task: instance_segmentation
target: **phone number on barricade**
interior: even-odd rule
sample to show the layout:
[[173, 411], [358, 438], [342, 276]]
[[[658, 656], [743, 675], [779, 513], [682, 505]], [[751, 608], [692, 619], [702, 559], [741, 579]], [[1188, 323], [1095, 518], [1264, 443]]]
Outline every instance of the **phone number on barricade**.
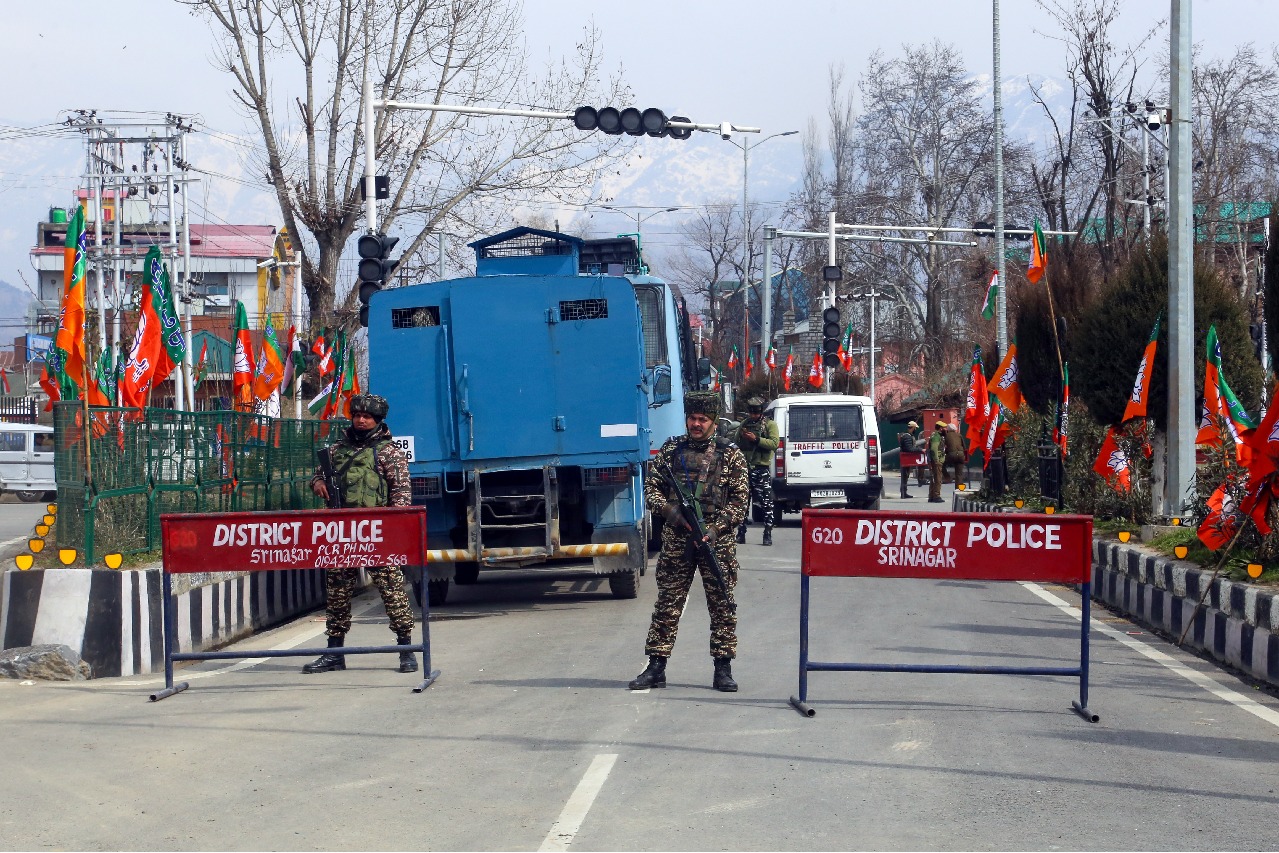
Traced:
[[425, 557], [426, 516], [422, 507], [295, 511], [274, 513], [171, 514], [161, 518], [165, 570], [170, 572], [241, 571], [290, 569], [367, 568], [423, 564]]

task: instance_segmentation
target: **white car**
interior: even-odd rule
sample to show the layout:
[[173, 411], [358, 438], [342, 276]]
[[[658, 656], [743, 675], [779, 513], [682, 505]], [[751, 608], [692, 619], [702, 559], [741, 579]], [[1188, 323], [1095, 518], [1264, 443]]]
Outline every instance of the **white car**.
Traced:
[[880, 464], [880, 435], [872, 401], [868, 397], [839, 394], [801, 394], [781, 396], [768, 405], [765, 415], [776, 422], [779, 432], [779, 445], [775, 453], [773, 486], [775, 507], [781, 512], [798, 512], [805, 506], [831, 505], [857, 509], [879, 509], [883, 485]]
[[54, 432], [52, 426], [0, 422], [0, 491], [15, 493], [23, 502], [35, 502], [43, 499], [50, 493], [56, 491], [54, 458]]

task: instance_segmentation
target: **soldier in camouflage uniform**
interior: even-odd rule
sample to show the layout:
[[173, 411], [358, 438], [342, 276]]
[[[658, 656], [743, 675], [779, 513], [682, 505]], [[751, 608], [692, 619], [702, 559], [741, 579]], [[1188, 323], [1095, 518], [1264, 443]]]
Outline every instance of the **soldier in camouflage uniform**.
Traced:
[[[384, 420], [390, 406], [380, 395], [360, 394], [350, 398], [351, 425], [341, 440], [331, 448], [334, 475], [342, 494], [342, 507], [410, 506], [411, 488], [406, 457], [393, 441], [390, 431]], [[410, 645], [414, 618], [404, 587], [402, 567], [393, 565], [366, 569], [381, 594], [391, 627], [399, 645]], [[358, 569], [328, 569], [325, 574], [326, 606], [326, 631], [329, 649], [341, 648], [351, 625], [351, 589], [356, 581]], [[345, 657], [339, 652], [329, 652], [302, 668], [307, 674], [345, 669]], [[327, 503], [329, 492], [322, 473], [318, 468], [311, 482], [312, 491]], [[415, 672], [418, 668], [414, 653], [400, 652], [399, 672]]]
[[[747, 415], [736, 431], [734, 441], [742, 451], [747, 463], [750, 495], [762, 518], [764, 529], [761, 545], [772, 546], [772, 530], [775, 523], [775, 514], [772, 487], [773, 466], [779, 441], [779, 431], [775, 422], [764, 417], [765, 399], [757, 396], [748, 400], [746, 404]], [[739, 545], [745, 543], [747, 522], [744, 516], [737, 530], [736, 541]]]
[[730, 693], [738, 689], [731, 672], [731, 662], [736, 653], [736, 619], [731, 596], [738, 574], [733, 533], [745, 515], [749, 497], [746, 462], [740, 450], [727, 439], [714, 435], [720, 406], [718, 395], [712, 392], [690, 392], [685, 398], [687, 435], [668, 440], [659, 451], [653, 467], [678, 477], [699, 501], [707, 533], [725, 577], [729, 593], [727, 601], [708, 566], [702, 565], [690, 541], [690, 532], [680, 513], [674, 490], [658, 476], [646, 477], [645, 496], [648, 509], [663, 515], [662, 546], [656, 569], [658, 594], [645, 647], [649, 666], [628, 685], [633, 689], [666, 687], [665, 667], [674, 645], [679, 623], [694, 576], [700, 569], [711, 622], [710, 653], [715, 662], [713, 688]]

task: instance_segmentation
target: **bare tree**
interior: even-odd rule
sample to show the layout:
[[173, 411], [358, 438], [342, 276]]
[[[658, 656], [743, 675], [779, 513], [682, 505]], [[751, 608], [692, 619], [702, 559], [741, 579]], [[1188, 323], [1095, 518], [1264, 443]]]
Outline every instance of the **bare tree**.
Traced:
[[[1098, 212], [1102, 220], [1102, 234], [1097, 249], [1106, 276], [1141, 232], [1128, 222], [1131, 214], [1124, 200], [1132, 195], [1135, 168], [1116, 112], [1127, 104], [1143, 99], [1137, 93], [1138, 75], [1143, 66], [1142, 50], [1165, 24], [1162, 20], [1152, 25], [1144, 35], [1125, 48], [1114, 45], [1111, 32], [1121, 11], [1121, 0], [1085, 0], [1069, 3], [1058, 0], [1038, 0], [1040, 6], [1059, 25], [1067, 53], [1066, 74], [1072, 87], [1072, 104], [1064, 129], [1057, 118], [1052, 120], [1057, 140], [1056, 147], [1038, 161], [1034, 176], [1041, 208], [1050, 222], [1058, 221], [1069, 230], [1086, 230]], [[1079, 145], [1078, 133], [1082, 130], [1091, 144], [1088, 148]], [[1079, 115], [1081, 104], [1088, 120], [1081, 125]], [[1071, 175], [1078, 175], [1080, 183], [1072, 186]]]
[[1242, 299], [1255, 297], [1255, 275], [1250, 274], [1249, 265], [1262, 261], [1255, 251], [1249, 252], [1250, 238], [1260, 232], [1248, 227], [1257, 225], [1263, 213], [1253, 204], [1274, 199], [1266, 193], [1273, 185], [1274, 152], [1279, 141], [1279, 71], [1261, 60], [1251, 43], [1238, 47], [1231, 58], [1196, 64], [1193, 77], [1195, 170], [1194, 200], [1204, 206], [1198, 225], [1212, 236], [1212, 245], [1224, 254], [1228, 274]]
[[[363, 224], [361, 193], [364, 142], [360, 116], [365, 33], [367, 27], [375, 99], [445, 104], [537, 106], [559, 110], [581, 103], [614, 102], [622, 93], [620, 80], [602, 81], [598, 33], [586, 28], [574, 57], [532, 74], [522, 43], [519, 5], [511, 0], [179, 0], [207, 18], [223, 38], [217, 61], [235, 80], [234, 95], [256, 126], [263, 146], [251, 163], [274, 189], [286, 227], [300, 238], [303, 284], [310, 303], [312, 326], [352, 322], [355, 314], [352, 281], [339, 281], [338, 264], [344, 249]], [[399, 184], [379, 209], [381, 231], [404, 234], [403, 258], [423, 263], [425, 240], [435, 231], [471, 233], [494, 224], [511, 224], [505, 212], [531, 197], [561, 199], [579, 195], [592, 184], [598, 170], [623, 147], [616, 138], [593, 134], [585, 138], [564, 121], [465, 116], [454, 113], [379, 111], [373, 135], [378, 162]]]

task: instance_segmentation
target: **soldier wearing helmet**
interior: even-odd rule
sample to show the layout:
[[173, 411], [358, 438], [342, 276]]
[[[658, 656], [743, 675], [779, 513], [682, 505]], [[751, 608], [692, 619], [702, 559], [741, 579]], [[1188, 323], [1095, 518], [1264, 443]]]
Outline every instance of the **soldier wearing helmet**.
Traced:
[[[359, 393], [350, 399], [351, 425], [340, 440], [330, 449], [334, 475], [341, 493], [341, 506], [347, 507], [410, 506], [411, 489], [407, 460], [394, 441], [385, 420], [390, 406], [383, 396]], [[340, 651], [351, 625], [351, 589], [356, 581], [357, 569], [328, 569], [325, 574], [326, 604], [326, 632], [330, 651], [302, 668], [305, 673], [319, 673], [345, 669], [345, 658]], [[390, 623], [399, 645], [410, 645], [414, 618], [405, 590], [402, 567], [393, 565], [366, 569], [381, 594]], [[310, 483], [313, 493], [327, 502], [330, 496], [323, 474], [318, 468]], [[400, 652], [399, 672], [414, 672], [418, 668], [414, 653]]]
[[[720, 401], [715, 392], [696, 391], [685, 394], [686, 434], [665, 441], [650, 469], [663, 475], [646, 477], [644, 490], [647, 508], [667, 519], [661, 533], [661, 550], [655, 573], [658, 593], [644, 649], [649, 659], [648, 667], [628, 685], [631, 689], [666, 688], [665, 665], [671, 653], [692, 582], [700, 569], [711, 625], [710, 652], [714, 662], [713, 688], [728, 693], [739, 689], [731, 674], [731, 661], [736, 655], [736, 616], [732, 596], [738, 572], [732, 533], [744, 516], [749, 498], [745, 460], [740, 450], [726, 438], [715, 435]], [[695, 496], [709, 541], [724, 575], [727, 597], [720, 589], [709, 566], [693, 547], [691, 532], [679, 510], [677, 487]], [[661, 477], [672, 476], [683, 482], [678, 487]]]
[[[772, 470], [775, 455], [779, 442], [779, 431], [775, 422], [764, 417], [765, 398], [756, 396], [746, 401], [747, 415], [735, 432], [735, 442], [743, 452], [747, 462], [750, 497], [761, 514], [764, 527], [762, 545], [772, 546], [772, 530], [775, 522], [772, 486]], [[736, 543], [745, 544], [747, 521], [744, 517], [737, 530]]]

